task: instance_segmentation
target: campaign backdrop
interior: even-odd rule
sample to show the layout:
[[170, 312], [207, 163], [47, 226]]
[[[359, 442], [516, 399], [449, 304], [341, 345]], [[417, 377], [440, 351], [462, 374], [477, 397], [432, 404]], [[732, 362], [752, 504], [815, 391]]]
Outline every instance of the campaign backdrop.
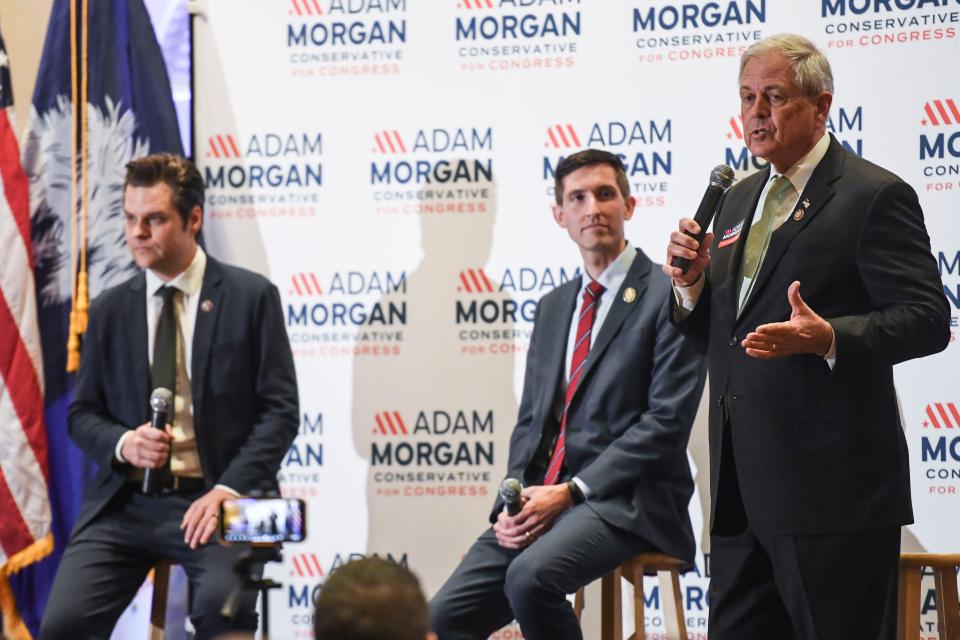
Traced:
[[[955, 0], [808, 0], [792, 3], [767, 1], [562, 0], [205, 0], [195, 19], [195, 149], [207, 187], [205, 239], [211, 255], [265, 273], [279, 288], [298, 372], [302, 414], [301, 429], [280, 470], [283, 493], [307, 500], [308, 540], [285, 548], [283, 563], [270, 568], [283, 587], [271, 596], [273, 635], [309, 639], [314, 597], [333, 568], [355, 557], [376, 554], [406, 565], [420, 576], [429, 595], [436, 591], [483, 528], [506, 464], [508, 439], [514, 425], [536, 300], [581, 271], [579, 252], [551, 217], [553, 171], [561, 157], [585, 146], [605, 148], [621, 155], [638, 207], [626, 235], [656, 261], [662, 261], [669, 232], [696, 208], [713, 165], [726, 162], [742, 177], [766, 166], [745, 149], [737, 89], [738, 57], [751, 43], [784, 30], [803, 34], [822, 47], [832, 62], [837, 85], [828, 129], [849, 149], [897, 173], [918, 191], [956, 326], [960, 297], [960, 197], [960, 81], [951, 64], [960, 59], [960, 4]], [[951, 373], [959, 358], [953, 343], [943, 353], [896, 367], [903, 423], [909, 445], [916, 524], [905, 533], [905, 551], [956, 552], [960, 477], [960, 393]], [[706, 403], [702, 404], [688, 451], [698, 486], [690, 508], [699, 544], [696, 569], [681, 580], [690, 638], [706, 638], [709, 569]], [[645, 589], [650, 630], [663, 630], [659, 593], [652, 579]], [[923, 619], [925, 635], [933, 635], [937, 618], [927, 597]], [[514, 626], [495, 637], [520, 638]]]

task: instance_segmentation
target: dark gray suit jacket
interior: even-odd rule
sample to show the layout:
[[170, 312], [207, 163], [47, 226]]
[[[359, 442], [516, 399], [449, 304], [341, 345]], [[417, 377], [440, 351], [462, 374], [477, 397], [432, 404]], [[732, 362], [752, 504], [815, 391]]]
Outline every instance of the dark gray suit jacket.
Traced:
[[[688, 510], [693, 484], [685, 450], [705, 380], [704, 362], [669, 321], [670, 282], [640, 249], [619, 291], [604, 293], [616, 298], [593, 344], [568, 413], [566, 440], [566, 475], [579, 477], [593, 492], [587, 504], [609, 525], [633, 532], [666, 553], [692, 563], [695, 547]], [[561, 380], [564, 373], [568, 332], [581, 285], [580, 278], [562, 285], [542, 298], [538, 306], [527, 362], [518, 422], [512, 434], [507, 475], [522, 479], [523, 485], [542, 484], [551, 436], [558, 431], [559, 408], [564, 398]], [[623, 292], [629, 288], [636, 290], [636, 300], [626, 303]], [[503, 504], [498, 499], [490, 518], [494, 521]]]
[[[897, 176], [844, 150], [835, 138], [801, 194], [794, 214], [773, 234], [750, 298], [737, 318], [737, 275], [751, 220], [769, 171], [752, 175], [728, 190], [714, 225], [716, 235], [705, 288], [693, 312], [679, 326], [708, 358], [711, 394], [710, 429], [711, 479], [714, 514], [720, 469], [724, 404], [729, 412], [735, 462], [746, 513], [755, 530], [783, 534], [843, 533], [912, 523], [907, 449], [899, 418], [892, 368], [895, 363], [943, 350], [949, 339], [949, 313], [915, 191]], [[836, 366], [832, 371], [818, 355], [800, 355], [768, 360], [751, 359], [738, 343], [760, 324], [789, 320], [791, 313], [786, 290], [797, 279], [805, 302], [832, 325], [836, 338]], [[743, 223], [739, 240], [719, 247], [722, 235]]]
[[[276, 488], [276, 475], [283, 457], [297, 433], [299, 422], [298, 394], [294, 366], [277, 289], [261, 275], [220, 263], [208, 255], [192, 344], [191, 383], [198, 448], [207, 487], [222, 483], [243, 494], [266, 485]], [[131, 279], [102, 293], [92, 304], [68, 426], [72, 438], [85, 453], [100, 465], [100, 472], [88, 492], [74, 530], [75, 534], [95, 517], [127, 479], [130, 467], [115, 460], [115, 447], [122, 433], [148, 421], [150, 392], [146, 309], [145, 276], [142, 272]]]

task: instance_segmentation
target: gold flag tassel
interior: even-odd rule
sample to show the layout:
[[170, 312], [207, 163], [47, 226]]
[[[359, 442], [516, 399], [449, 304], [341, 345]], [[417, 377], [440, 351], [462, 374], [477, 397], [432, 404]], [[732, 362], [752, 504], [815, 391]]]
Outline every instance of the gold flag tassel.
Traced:
[[[80, 335], [85, 333], [88, 324], [89, 294], [87, 264], [88, 186], [88, 0], [81, 0], [81, 13], [80, 30], [81, 38], [79, 75], [77, 65], [76, 30], [76, 2], [71, 2], [71, 84], [73, 115], [73, 154], [71, 194], [71, 238], [72, 298], [69, 333], [67, 343], [67, 372], [75, 372], [79, 368], [80, 356]], [[81, 186], [79, 198], [76, 191], [78, 170]], [[80, 121], [78, 146], [77, 137], [78, 110]], [[77, 162], [77, 147], [81, 156]], [[79, 199], [79, 224], [77, 207]], [[77, 270], [79, 256], [79, 273]]]

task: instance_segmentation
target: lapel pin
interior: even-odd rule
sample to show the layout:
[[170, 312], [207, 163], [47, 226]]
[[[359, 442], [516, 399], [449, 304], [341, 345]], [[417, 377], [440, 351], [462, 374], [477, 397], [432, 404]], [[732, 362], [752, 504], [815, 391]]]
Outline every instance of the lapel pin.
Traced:
[[802, 209], [797, 209], [794, 213], [792, 218], [796, 221], [800, 221], [803, 217], [805, 213], [806, 212]]
[[810, 203], [809, 199], [804, 199], [802, 203], [805, 209], [810, 207]]
[[636, 290], [632, 287], [628, 287], [624, 290], [622, 298], [625, 303], [630, 304], [634, 302], [637, 298], [637, 294]]
[[214, 307], [214, 305], [212, 301], [208, 299], [201, 301], [200, 308], [204, 313], [208, 313], [212, 311]]

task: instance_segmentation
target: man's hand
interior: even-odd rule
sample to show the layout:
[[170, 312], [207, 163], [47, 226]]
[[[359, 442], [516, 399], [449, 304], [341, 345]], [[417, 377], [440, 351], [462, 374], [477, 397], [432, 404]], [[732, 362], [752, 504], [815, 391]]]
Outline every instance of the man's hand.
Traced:
[[191, 549], [196, 549], [199, 545], [206, 544], [218, 527], [220, 506], [223, 501], [234, 496], [225, 490], [215, 487], [192, 503], [186, 512], [180, 525], [180, 529], [185, 531], [184, 541], [189, 545]]
[[788, 289], [787, 294], [792, 310], [790, 321], [759, 325], [754, 332], [749, 333], [741, 343], [748, 356], [765, 359], [808, 353], [824, 356], [828, 353], [833, 341], [833, 330], [830, 324], [811, 309], [803, 300], [800, 294], [800, 281], [794, 281]]
[[493, 528], [499, 544], [506, 548], [521, 549], [532, 544], [535, 540], [552, 526], [553, 522], [560, 513], [573, 506], [573, 499], [566, 484], [526, 487], [521, 494], [523, 505], [521, 511], [515, 516], [510, 516], [503, 512], [498, 515], [498, 519]]
[[165, 465], [170, 452], [170, 444], [173, 440], [172, 429], [169, 424], [162, 430], [153, 428], [150, 422], [146, 422], [135, 429], [125, 439], [121, 447], [121, 454], [126, 462], [136, 467], [145, 468], [159, 468]]
[[[697, 240], [687, 234], [696, 234], [700, 232], [700, 227], [692, 218], [682, 218], [679, 223], [679, 228], [671, 233], [665, 262], [662, 268], [663, 273], [672, 278], [674, 286], [688, 287], [697, 282], [710, 263], [709, 248], [713, 244], [714, 234], [709, 232], [704, 237], [702, 242], [698, 244]], [[672, 267], [671, 263], [674, 257], [679, 257], [691, 260], [691, 264], [686, 274], [678, 267]]]

